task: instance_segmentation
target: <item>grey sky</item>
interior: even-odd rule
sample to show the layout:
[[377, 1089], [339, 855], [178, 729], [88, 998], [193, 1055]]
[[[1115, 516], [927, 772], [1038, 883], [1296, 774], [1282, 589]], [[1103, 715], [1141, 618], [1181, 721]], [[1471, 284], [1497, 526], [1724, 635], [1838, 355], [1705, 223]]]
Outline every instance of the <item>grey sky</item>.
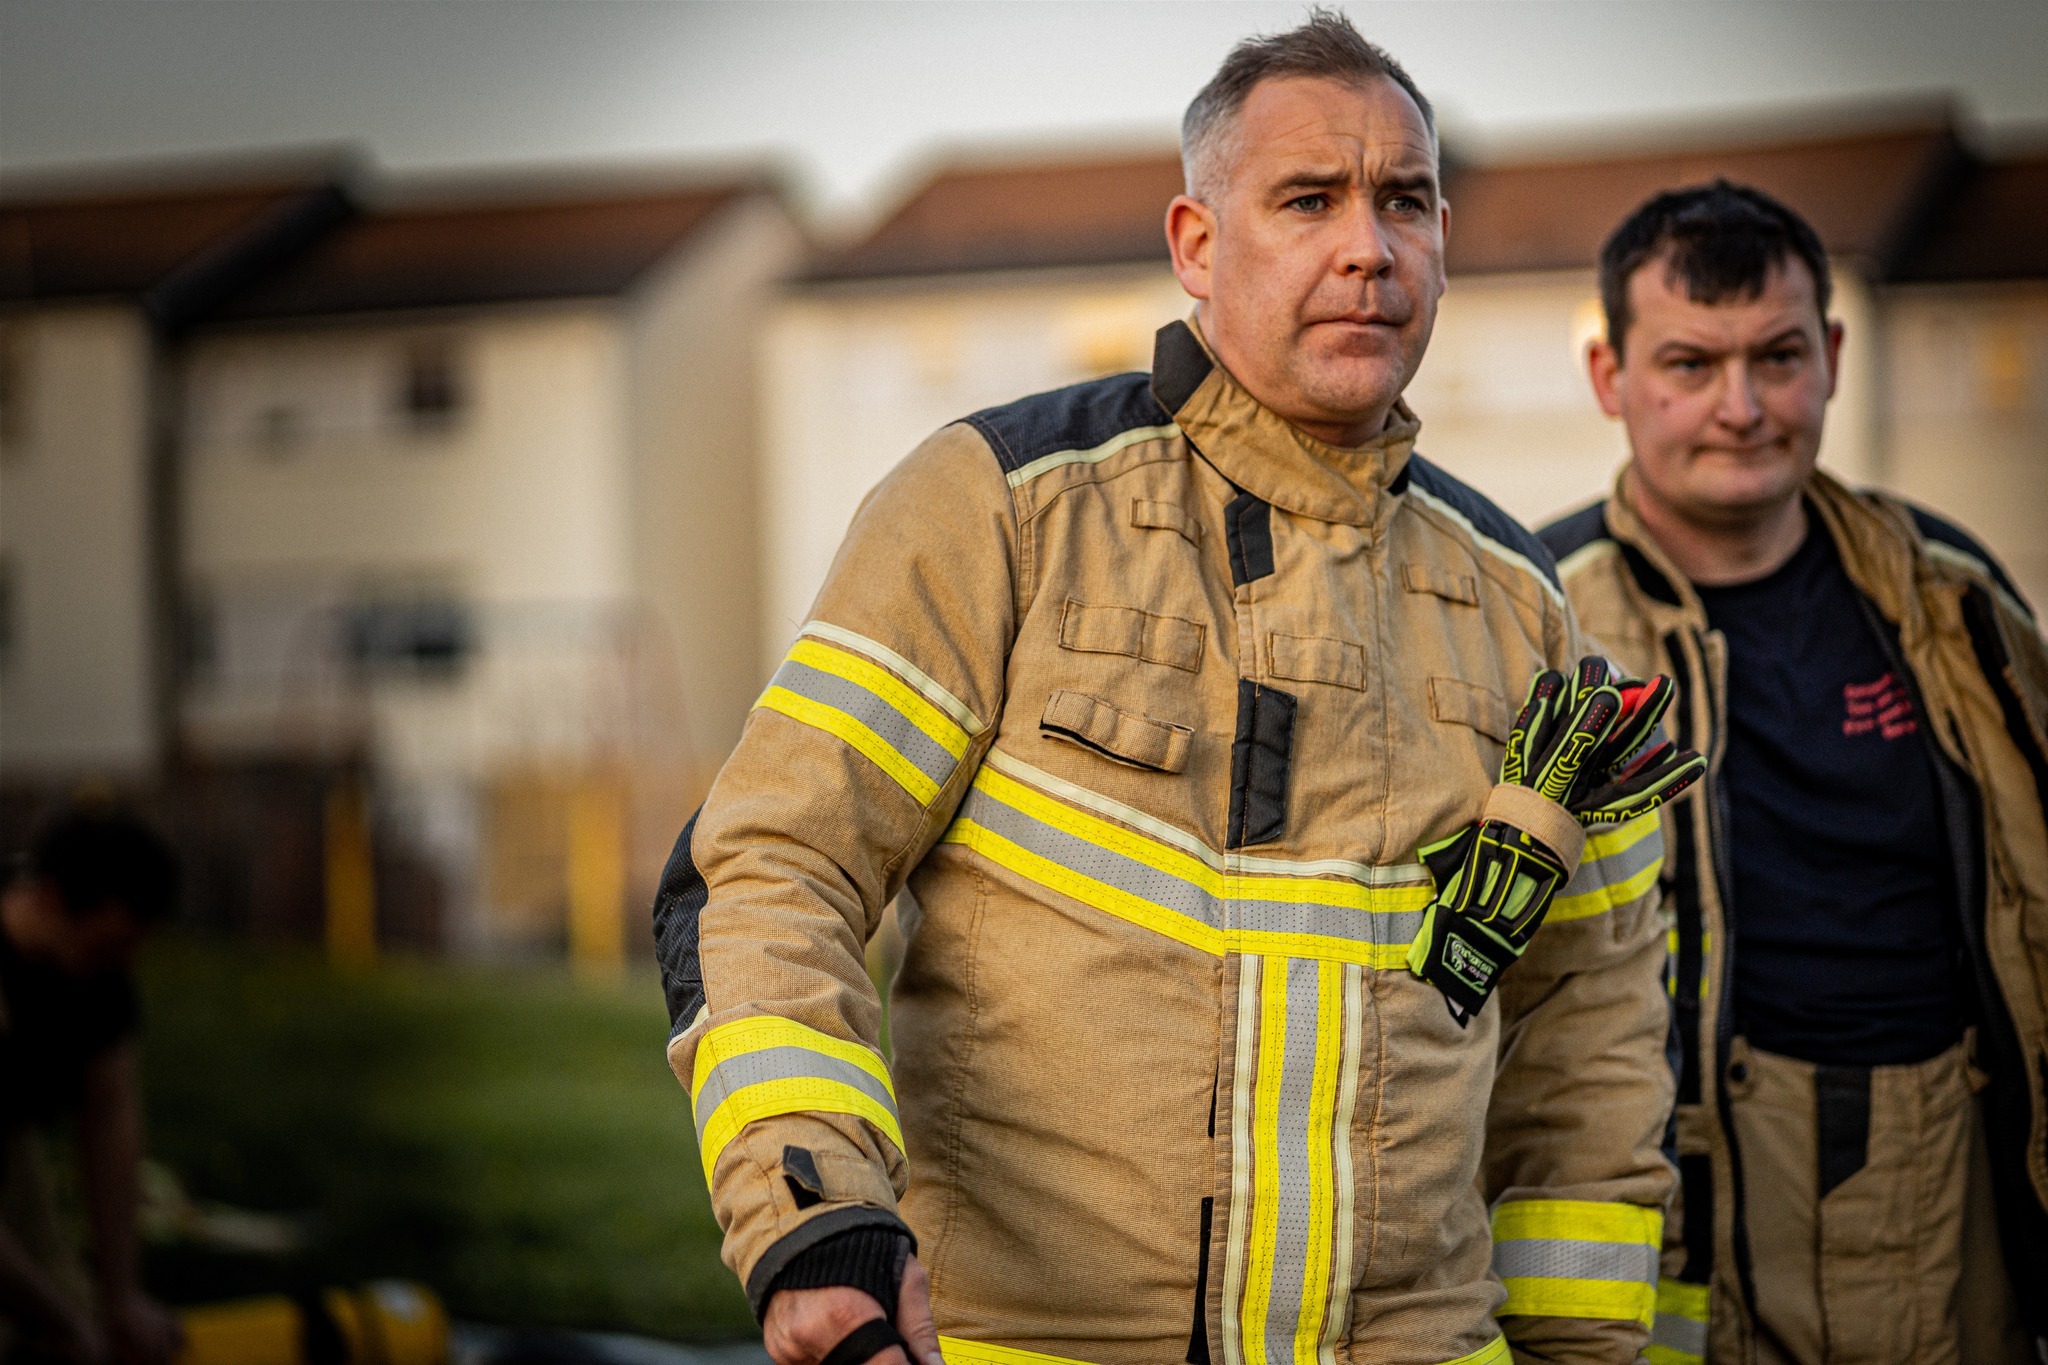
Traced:
[[[776, 155], [831, 209], [874, 205], [943, 145], [1091, 140], [1165, 142], [1185, 101], [1236, 37], [1293, 22], [1301, 3], [976, 3], [702, 3], [668, 0], [0, 0], [0, 173], [86, 162], [342, 143], [360, 144], [388, 169]], [[1346, 6], [1363, 30], [1397, 54], [1444, 109], [1447, 128], [1471, 151], [1642, 134], [1645, 126], [1873, 98], [1948, 94], [1993, 132], [2032, 141], [2048, 128], [2048, 3], [1939, 0], [1773, 0], [1769, 3], [1591, 0], [1371, 0]]]

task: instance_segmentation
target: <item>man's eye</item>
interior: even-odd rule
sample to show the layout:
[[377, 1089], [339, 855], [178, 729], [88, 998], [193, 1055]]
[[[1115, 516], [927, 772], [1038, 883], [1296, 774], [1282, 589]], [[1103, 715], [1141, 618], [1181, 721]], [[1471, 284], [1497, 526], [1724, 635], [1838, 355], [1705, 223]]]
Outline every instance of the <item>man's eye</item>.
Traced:
[[1388, 202], [1388, 208], [1392, 211], [1409, 214], [1417, 214], [1426, 212], [1427, 207], [1421, 199], [1413, 195], [1402, 194], [1392, 197]]
[[1798, 348], [1782, 348], [1767, 353], [1764, 359], [1767, 364], [1780, 367], [1789, 367], [1797, 364], [1803, 357], [1803, 353]]
[[1696, 374], [1704, 371], [1708, 367], [1703, 359], [1696, 357], [1675, 357], [1668, 362], [1670, 368], [1682, 374]]
[[1328, 195], [1321, 193], [1313, 193], [1296, 197], [1288, 202], [1287, 207], [1308, 213], [1319, 212], [1328, 207], [1329, 202]]

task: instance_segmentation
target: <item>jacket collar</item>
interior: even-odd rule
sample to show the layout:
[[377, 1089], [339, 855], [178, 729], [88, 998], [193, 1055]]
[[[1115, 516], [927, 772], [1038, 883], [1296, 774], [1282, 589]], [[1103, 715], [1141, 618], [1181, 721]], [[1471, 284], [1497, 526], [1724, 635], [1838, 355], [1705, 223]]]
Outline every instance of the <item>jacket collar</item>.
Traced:
[[1307, 435], [1252, 397], [1218, 361], [1192, 318], [1163, 327], [1156, 338], [1152, 383], [1153, 394], [1199, 453], [1234, 485], [1283, 510], [1320, 521], [1357, 526], [1374, 525], [1389, 504], [1387, 489], [1402, 479], [1421, 424], [1403, 403], [1397, 402], [1381, 435], [1354, 449], [1334, 446]]
[[[1832, 539], [1851, 581], [1905, 637], [1912, 638], [1926, 626], [1924, 606], [1915, 586], [1919, 572], [1916, 537], [1907, 521], [1890, 506], [1861, 498], [1831, 475], [1816, 468], [1802, 489], [1809, 508]], [[1687, 622], [1703, 630], [1707, 624], [1705, 610], [1691, 582], [1679, 571], [1647, 530], [1625, 493], [1631, 465], [1625, 463], [1602, 510], [1607, 533], [1620, 546], [1637, 588], [1649, 599], [1679, 611]]]

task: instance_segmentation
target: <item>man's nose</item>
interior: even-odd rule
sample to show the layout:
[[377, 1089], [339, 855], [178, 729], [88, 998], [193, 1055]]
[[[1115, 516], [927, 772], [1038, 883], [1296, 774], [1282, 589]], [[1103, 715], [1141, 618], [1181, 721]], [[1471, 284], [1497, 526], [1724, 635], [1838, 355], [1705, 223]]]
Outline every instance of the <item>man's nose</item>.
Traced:
[[1377, 212], [1368, 205], [1349, 215], [1339, 268], [1341, 274], [1375, 277], [1389, 273], [1395, 260], [1391, 238], [1384, 230]]
[[1760, 423], [1764, 415], [1757, 395], [1753, 377], [1746, 362], [1741, 357], [1731, 357], [1723, 370], [1715, 416], [1720, 423], [1732, 430], [1747, 431]]

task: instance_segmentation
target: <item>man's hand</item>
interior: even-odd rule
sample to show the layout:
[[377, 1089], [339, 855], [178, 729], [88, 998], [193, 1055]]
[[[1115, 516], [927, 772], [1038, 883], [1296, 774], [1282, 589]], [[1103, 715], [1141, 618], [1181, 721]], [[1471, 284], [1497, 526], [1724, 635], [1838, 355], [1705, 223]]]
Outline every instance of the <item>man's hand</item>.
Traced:
[[[770, 1299], [764, 1322], [764, 1344], [775, 1365], [818, 1365], [854, 1328], [885, 1316], [881, 1303], [867, 1293], [851, 1288], [829, 1288], [777, 1291]], [[914, 1254], [905, 1265], [896, 1313], [896, 1326], [915, 1352], [917, 1360], [906, 1360], [903, 1349], [892, 1347], [871, 1358], [874, 1365], [944, 1365], [930, 1306], [928, 1278]]]
[[107, 1332], [111, 1359], [115, 1365], [164, 1365], [172, 1359], [182, 1342], [183, 1331], [175, 1315], [149, 1296], [137, 1291], [107, 1305]]

